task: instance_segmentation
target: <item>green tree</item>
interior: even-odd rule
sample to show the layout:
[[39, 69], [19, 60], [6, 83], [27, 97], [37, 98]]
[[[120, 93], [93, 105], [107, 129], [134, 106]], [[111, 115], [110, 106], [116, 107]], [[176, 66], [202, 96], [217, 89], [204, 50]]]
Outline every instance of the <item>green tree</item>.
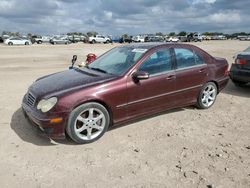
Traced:
[[126, 33], [121, 36], [124, 38], [128, 38], [130, 36]]
[[182, 31], [177, 35], [180, 36], [186, 36], [187, 34], [187, 32], [186, 31]]
[[156, 32], [156, 34], [154, 35], [160, 36], [164, 36], [162, 32]]
[[171, 32], [170, 31], [169, 36], [175, 36], [176, 35], [175, 32]]
[[97, 35], [99, 33], [95, 31], [90, 31], [86, 33], [88, 34], [87, 35], [88, 37]]
[[205, 32], [203, 33], [202, 34], [202, 35], [209, 36], [212, 34], [209, 32]]

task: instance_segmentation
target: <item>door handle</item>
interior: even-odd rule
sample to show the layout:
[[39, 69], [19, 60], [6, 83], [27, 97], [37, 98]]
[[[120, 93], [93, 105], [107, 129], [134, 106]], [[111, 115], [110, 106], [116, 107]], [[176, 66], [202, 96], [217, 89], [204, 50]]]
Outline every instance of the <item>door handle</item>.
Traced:
[[176, 78], [175, 75], [170, 75], [165, 79], [170, 80], [172, 80]]
[[205, 71], [205, 69], [203, 68], [199, 70], [199, 73], [204, 73]]

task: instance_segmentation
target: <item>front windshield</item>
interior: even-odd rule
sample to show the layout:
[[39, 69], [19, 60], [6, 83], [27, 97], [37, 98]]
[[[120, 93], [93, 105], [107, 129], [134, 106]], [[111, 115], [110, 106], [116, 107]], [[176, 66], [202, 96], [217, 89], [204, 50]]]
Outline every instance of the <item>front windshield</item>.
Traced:
[[109, 74], [120, 75], [124, 74], [131, 66], [135, 64], [138, 59], [148, 50], [146, 49], [140, 48], [136, 48], [125, 46], [121, 46], [123, 47], [118, 47], [114, 48], [103, 55], [90, 64], [88, 67], [89, 68], [101, 71]]

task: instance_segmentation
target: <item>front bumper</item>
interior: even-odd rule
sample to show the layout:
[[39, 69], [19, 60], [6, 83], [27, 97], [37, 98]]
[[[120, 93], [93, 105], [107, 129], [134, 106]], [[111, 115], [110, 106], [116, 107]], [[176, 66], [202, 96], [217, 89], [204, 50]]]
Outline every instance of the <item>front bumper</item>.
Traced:
[[[64, 139], [65, 137], [65, 126], [67, 122], [67, 114], [65, 113], [58, 113], [47, 115], [38, 113], [33, 109], [29, 106], [27, 104], [23, 103], [22, 106], [24, 116], [35, 126], [40, 129], [41, 133], [44, 134], [53, 139]], [[59, 123], [51, 123], [51, 118], [55, 118], [56, 117], [61, 117], [62, 119], [63, 120]]]
[[233, 65], [232, 66], [229, 73], [230, 78], [235, 81], [248, 82], [250, 82], [250, 70], [244, 69], [239, 69], [237, 66]]

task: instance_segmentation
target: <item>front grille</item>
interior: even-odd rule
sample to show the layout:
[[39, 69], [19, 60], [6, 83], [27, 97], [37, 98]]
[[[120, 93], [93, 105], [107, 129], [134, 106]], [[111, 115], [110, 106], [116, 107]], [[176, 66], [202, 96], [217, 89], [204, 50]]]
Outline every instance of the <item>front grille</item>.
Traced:
[[27, 104], [30, 106], [34, 106], [36, 99], [31, 93], [28, 93], [27, 100]]

